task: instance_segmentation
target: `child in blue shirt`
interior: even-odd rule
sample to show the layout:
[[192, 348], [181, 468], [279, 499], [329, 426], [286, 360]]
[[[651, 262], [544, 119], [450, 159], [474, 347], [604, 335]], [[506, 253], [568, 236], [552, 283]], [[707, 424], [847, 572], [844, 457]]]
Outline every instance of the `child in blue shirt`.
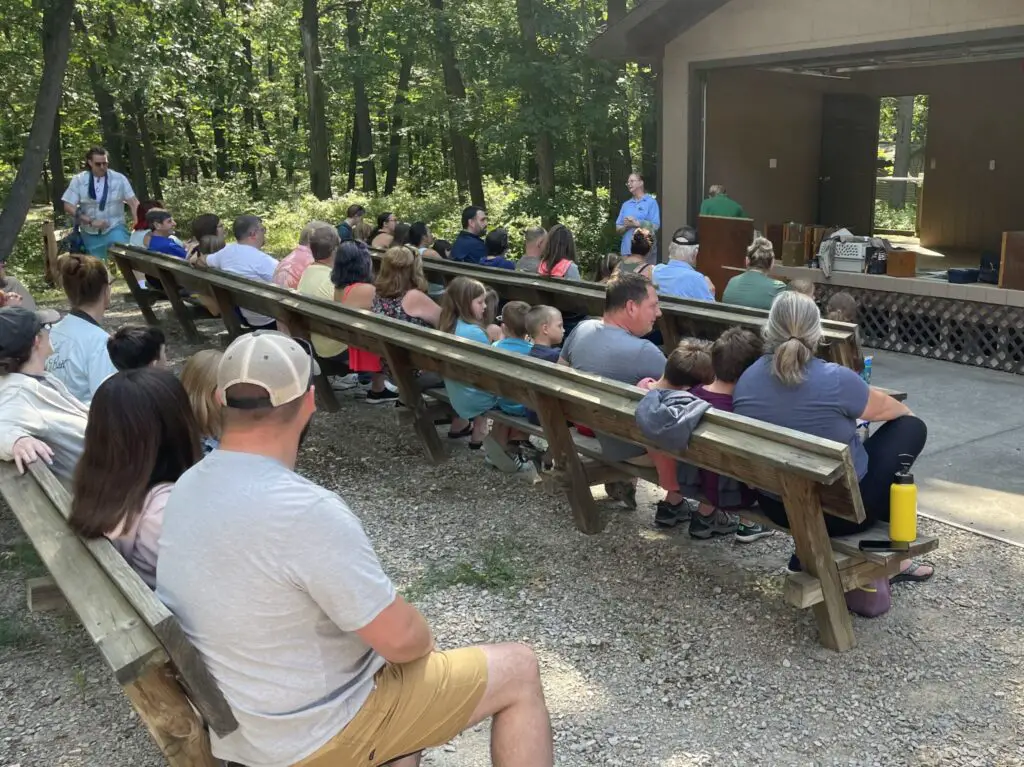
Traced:
[[486, 255], [479, 265], [511, 270], [515, 270], [515, 262], [505, 257], [509, 249], [508, 231], [500, 227], [488, 233], [485, 239]]
[[[533, 357], [557, 364], [559, 359], [564, 332], [564, 324], [561, 312], [554, 307], [546, 305], [538, 305], [531, 308], [526, 317], [526, 329], [532, 344], [529, 354]], [[530, 423], [539, 425], [539, 420], [535, 412], [528, 409], [526, 414]]]
[[[504, 337], [492, 345], [496, 348], [513, 353], [525, 355], [530, 355], [533, 345], [526, 337], [527, 333], [526, 319], [531, 307], [524, 301], [510, 301], [504, 307], [501, 315], [498, 319]], [[510, 415], [521, 417], [526, 416], [527, 410], [525, 406], [514, 401], [499, 397], [498, 406], [504, 412]]]
[[[508, 446], [510, 429], [506, 425], [495, 423], [489, 437], [487, 412], [497, 407], [499, 398], [495, 395], [459, 381], [445, 378], [445, 388], [452, 407], [458, 416], [472, 422], [472, 432], [469, 445], [471, 449], [478, 450], [487, 444], [487, 454], [490, 463], [503, 471], [511, 473], [530, 470], [532, 465], [517, 455], [509, 455], [506, 451]], [[485, 325], [486, 299], [486, 288], [479, 281], [466, 277], [457, 277], [448, 284], [441, 302], [441, 312], [438, 328], [462, 338], [484, 344], [490, 344]]]

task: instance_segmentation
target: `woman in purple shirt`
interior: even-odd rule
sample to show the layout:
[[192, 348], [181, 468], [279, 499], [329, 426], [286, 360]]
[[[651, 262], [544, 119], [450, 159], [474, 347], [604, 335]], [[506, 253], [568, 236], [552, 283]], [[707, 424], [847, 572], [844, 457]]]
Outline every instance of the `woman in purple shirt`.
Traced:
[[[868, 386], [854, 370], [819, 359], [814, 353], [822, 337], [819, 311], [812, 298], [787, 290], [774, 301], [764, 333], [766, 354], [745, 371], [736, 385], [733, 401], [735, 413], [849, 445], [859, 481], [867, 519], [860, 524], [826, 515], [826, 526], [831, 536], [852, 534], [870, 528], [877, 520], [889, 520], [890, 485], [905, 460], [915, 461], [925, 446], [927, 427], [906, 406], [877, 389]], [[761, 493], [760, 508], [777, 524], [789, 526], [781, 500]], [[857, 419], [884, 424], [862, 444], [856, 433]]]

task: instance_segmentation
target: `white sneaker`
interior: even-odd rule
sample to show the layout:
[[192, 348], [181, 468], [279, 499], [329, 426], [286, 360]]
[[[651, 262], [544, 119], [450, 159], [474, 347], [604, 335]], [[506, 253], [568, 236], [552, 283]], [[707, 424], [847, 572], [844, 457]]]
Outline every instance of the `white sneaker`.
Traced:
[[345, 391], [350, 390], [359, 386], [358, 373], [351, 373], [344, 376], [334, 376], [332, 380], [332, 388], [336, 391]]
[[385, 379], [384, 385], [386, 390], [393, 393], [398, 393], [398, 387], [389, 380]]

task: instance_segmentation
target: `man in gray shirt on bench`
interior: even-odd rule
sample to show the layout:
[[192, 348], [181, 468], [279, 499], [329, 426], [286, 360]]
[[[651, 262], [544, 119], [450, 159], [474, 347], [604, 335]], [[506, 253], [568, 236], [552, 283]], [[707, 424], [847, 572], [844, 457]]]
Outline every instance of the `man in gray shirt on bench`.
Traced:
[[438, 652], [424, 616], [397, 594], [356, 517], [341, 498], [294, 473], [298, 449], [315, 410], [312, 382], [316, 369], [310, 349], [277, 332], [259, 331], [235, 340], [225, 353], [218, 369], [218, 396], [225, 405], [221, 446], [178, 480], [166, 508], [157, 571], [157, 594], [173, 612], [204, 659], [236, 716], [239, 729], [222, 739], [211, 733], [213, 756], [252, 767], [340, 767], [346, 765], [414, 767], [423, 749], [440, 746], [468, 727], [492, 717], [492, 758], [505, 767], [552, 767], [550, 724], [535, 656], [527, 646], [511, 643]]

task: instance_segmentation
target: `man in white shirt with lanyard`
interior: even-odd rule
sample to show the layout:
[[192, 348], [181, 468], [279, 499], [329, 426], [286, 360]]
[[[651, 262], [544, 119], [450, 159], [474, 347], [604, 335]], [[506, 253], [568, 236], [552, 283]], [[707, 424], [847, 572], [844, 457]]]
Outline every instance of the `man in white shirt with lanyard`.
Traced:
[[139, 203], [130, 183], [124, 175], [109, 168], [109, 161], [107, 151], [100, 147], [91, 147], [85, 158], [87, 168], [73, 177], [62, 198], [66, 213], [77, 218], [85, 249], [91, 255], [105, 260], [109, 244], [128, 243], [129, 233], [124, 221], [124, 206], [128, 205], [134, 222]]

